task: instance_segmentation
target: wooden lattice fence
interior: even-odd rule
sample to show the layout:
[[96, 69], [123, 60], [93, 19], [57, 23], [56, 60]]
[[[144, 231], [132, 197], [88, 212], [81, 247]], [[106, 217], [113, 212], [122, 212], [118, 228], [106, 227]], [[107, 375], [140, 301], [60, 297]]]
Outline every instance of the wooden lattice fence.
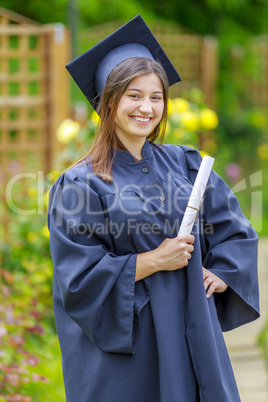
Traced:
[[230, 59], [231, 63], [230, 68], [230, 74], [229, 79], [234, 86], [237, 93], [237, 99], [243, 108], [253, 108], [267, 113], [268, 109], [268, 33], [251, 38], [245, 45], [234, 44], [230, 53]]
[[[148, 25], [180, 74], [182, 78], [182, 83], [174, 85], [171, 89], [170, 94], [171, 97], [181, 96], [183, 93], [192, 88], [199, 88], [204, 92], [206, 101], [211, 107], [215, 107], [215, 92], [217, 76], [217, 42], [215, 38], [211, 37], [203, 37], [173, 24], [155, 22]], [[122, 25], [122, 21], [115, 21], [117, 22], [108, 23], [93, 27], [84, 31], [79, 38], [82, 45], [82, 51], [86, 50], [97, 43]]]
[[[68, 90], [68, 75], [64, 68], [65, 63], [70, 60], [69, 51], [69, 34], [62, 24], [48, 25], [42, 25], [5, 9], [0, 8], [0, 180], [1, 186], [0, 215], [2, 231], [1, 236], [9, 218], [9, 209], [6, 204], [6, 191], [7, 185], [15, 174], [41, 171], [45, 172], [50, 169], [53, 157], [58, 147], [55, 132], [60, 122], [67, 117], [69, 97]], [[26, 180], [21, 181], [23, 195], [23, 184]]]
[[249, 79], [245, 85], [250, 93], [250, 98], [253, 105], [258, 108], [268, 111], [268, 34], [253, 38], [249, 45], [252, 66]]

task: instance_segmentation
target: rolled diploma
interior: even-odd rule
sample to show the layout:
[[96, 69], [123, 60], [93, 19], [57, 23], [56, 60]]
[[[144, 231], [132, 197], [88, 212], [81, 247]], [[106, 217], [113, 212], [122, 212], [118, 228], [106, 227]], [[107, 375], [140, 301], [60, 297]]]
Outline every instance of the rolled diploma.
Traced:
[[186, 234], [191, 234], [192, 229], [198, 213], [201, 205], [206, 187], [211, 171], [213, 164], [215, 159], [206, 155], [205, 155], [202, 160], [195, 182], [187, 205], [177, 236], [188, 235]]

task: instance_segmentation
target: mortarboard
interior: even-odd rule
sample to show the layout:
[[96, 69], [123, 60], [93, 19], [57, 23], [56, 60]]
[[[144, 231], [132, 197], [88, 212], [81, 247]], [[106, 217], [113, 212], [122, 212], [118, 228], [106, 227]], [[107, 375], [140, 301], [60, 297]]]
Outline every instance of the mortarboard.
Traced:
[[76, 83], [94, 108], [98, 107], [98, 102], [105, 85], [107, 79], [111, 71], [124, 60], [135, 57], [145, 57], [150, 59], [159, 61], [165, 70], [168, 80], [170, 86], [177, 82], [181, 81], [181, 78], [153, 34], [140, 15], [137, 16], [90, 49], [67, 64], [66, 67]]

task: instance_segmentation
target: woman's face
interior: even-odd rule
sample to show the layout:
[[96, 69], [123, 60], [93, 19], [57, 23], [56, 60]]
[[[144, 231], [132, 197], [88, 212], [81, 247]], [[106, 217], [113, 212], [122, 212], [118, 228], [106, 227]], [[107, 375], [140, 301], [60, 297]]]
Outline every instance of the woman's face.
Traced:
[[153, 73], [138, 76], [132, 80], [123, 94], [119, 102], [115, 120], [115, 133], [123, 144], [128, 148], [133, 144], [144, 144], [146, 137], [148, 137], [161, 120], [164, 108], [164, 99], [163, 86], [161, 81], [157, 74]]

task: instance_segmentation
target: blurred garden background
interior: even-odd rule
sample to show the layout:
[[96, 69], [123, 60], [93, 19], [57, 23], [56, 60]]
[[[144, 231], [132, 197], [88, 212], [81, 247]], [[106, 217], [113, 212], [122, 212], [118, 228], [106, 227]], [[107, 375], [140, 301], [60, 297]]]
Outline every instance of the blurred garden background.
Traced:
[[[98, 117], [68, 75], [64, 67], [67, 62], [92, 46], [139, 13], [152, 30], [182, 77], [182, 82], [172, 87], [170, 94], [168, 127], [165, 142], [193, 146], [202, 153], [215, 156], [215, 169], [227, 182], [239, 199], [244, 212], [262, 238], [268, 235], [268, 26], [268, 0], [207, 0], [182, 2], [143, 0], [100, 0], [96, 1], [76, 0], [29, 0], [25, 3], [14, 0], [1, 0], [0, 16], [0, 233], [0, 401], [43, 402], [65, 401], [61, 369], [60, 355], [52, 309], [52, 265], [49, 252], [49, 235], [46, 225], [47, 206], [49, 189], [61, 172], [86, 152], [98, 123]], [[260, 346], [264, 348], [267, 343], [267, 331], [265, 327], [260, 335]]]

